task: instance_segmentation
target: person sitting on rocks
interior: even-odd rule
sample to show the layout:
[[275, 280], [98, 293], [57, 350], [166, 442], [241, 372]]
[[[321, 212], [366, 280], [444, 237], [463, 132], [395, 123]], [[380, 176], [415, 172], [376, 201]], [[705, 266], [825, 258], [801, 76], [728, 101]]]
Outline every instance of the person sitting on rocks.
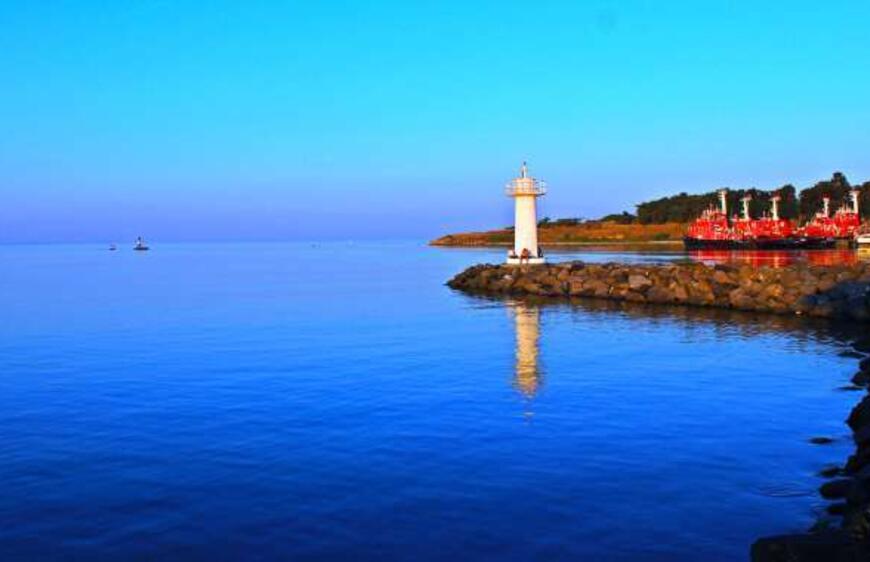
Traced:
[[524, 248], [521, 253], [520, 259], [520, 263], [524, 262], [528, 263], [531, 256], [531, 255], [530, 251], [526, 248]]

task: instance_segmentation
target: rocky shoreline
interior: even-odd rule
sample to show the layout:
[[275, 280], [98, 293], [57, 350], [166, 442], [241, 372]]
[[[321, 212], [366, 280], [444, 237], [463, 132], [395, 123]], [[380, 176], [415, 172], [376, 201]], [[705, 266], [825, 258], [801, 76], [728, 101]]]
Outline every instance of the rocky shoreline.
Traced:
[[560, 298], [593, 298], [642, 303], [683, 305], [724, 308], [780, 314], [794, 314], [865, 322], [870, 321], [870, 263], [830, 266], [797, 264], [782, 268], [688, 263], [657, 265], [629, 265], [616, 263], [594, 264], [574, 261], [533, 266], [521, 266], [482, 264], [466, 269], [447, 283], [451, 288], [467, 292], [494, 295], [529, 295]]
[[[776, 536], [759, 539], [751, 548], [751, 559], [756, 562], [854, 562], [870, 560], [870, 394], [865, 394], [859, 404], [853, 408], [845, 422], [851, 430], [856, 449], [841, 467], [829, 467], [821, 472], [821, 476], [830, 479], [819, 488], [820, 496], [832, 502], [827, 507], [827, 513], [841, 517], [841, 525], [832, 527], [818, 526], [806, 533]], [[870, 355], [870, 338], [853, 343], [854, 350], [863, 356], [859, 364], [859, 370], [852, 378], [853, 385], [866, 389], [870, 383]]]

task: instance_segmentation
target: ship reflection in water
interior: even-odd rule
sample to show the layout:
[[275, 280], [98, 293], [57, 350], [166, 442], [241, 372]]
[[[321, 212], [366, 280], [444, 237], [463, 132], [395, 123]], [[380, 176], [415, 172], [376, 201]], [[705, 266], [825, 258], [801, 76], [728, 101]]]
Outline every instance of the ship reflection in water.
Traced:
[[516, 302], [507, 307], [514, 319], [516, 336], [514, 385], [525, 397], [530, 399], [535, 396], [542, 382], [542, 377], [539, 365], [540, 311], [539, 307], [521, 302]]
[[688, 255], [692, 260], [710, 264], [724, 264], [779, 267], [784, 267], [798, 263], [805, 263], [818, 266], [851, 265], [861, 261], [870, 259], [870, 254], [850, 249], [833, 249], [831, 250], [788, 251], [778, 250], [736, 251], [724, 250], [699, 250], [689, 251]]

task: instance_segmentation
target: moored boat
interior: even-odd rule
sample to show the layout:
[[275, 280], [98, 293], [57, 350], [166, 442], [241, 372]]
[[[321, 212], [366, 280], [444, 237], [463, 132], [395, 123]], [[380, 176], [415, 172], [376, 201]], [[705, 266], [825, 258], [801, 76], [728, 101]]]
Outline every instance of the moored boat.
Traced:
[[781, 197], [777, 194], [771, 197], [771, 212], [756, 220], [750, 216], [749, 205], [752, 197], [747, 195], [741, 199], [742, 206], [741, 213], [729, 219], [727, 212], [727, 190], [719, 190], [720, 207], [710, 206], [688, 228], [683, 242], [687, 250], [794, 250], [827, 249], [835, 247], [838, 240], [853, 239], [855, 230], [860, 223], [857, 207], [857, 192], [852, 193], [853, 207], [844, 206], [831, 218], [829, 211], [829, 198], [824, 199], [824, 208], [805, 227], [798, 227], [795, 222], [780, 217], [779, 204]]
[[836, 239], [799, 236], [793, 236], [778, 238], [744, 238], [708, 239], [685, 236], [684, 245], [687, 250], [797, 250], [828, 249], [836, 247]]
[[144, 240], [141, 236], [137, 238], [133, 249], [136, 251], [146, 251], [150, 249], [148, 245], [147, 245]]
[[854, 240], [861, 225], [859, 209], [859, 191], [853, 189], [850, 193], [851, 205], [845, 204], [832, 215], [830, 211], [831, 198], [826, 196], [822, 198], [823, 205], [822, 210], [815, 215], [801, 230], [807, 237], [828, 238], [850, 241]]

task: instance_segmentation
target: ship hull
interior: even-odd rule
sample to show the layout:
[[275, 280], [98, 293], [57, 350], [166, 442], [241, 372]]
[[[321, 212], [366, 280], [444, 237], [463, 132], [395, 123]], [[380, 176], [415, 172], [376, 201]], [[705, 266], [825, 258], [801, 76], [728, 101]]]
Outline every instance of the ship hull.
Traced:
[[684, 237], [685, 248], [689, 250], [793, 250], [826, 249], [835, 248], [836, 240], [832, 238], [788, 238], [741, 240], [719, 240]]

